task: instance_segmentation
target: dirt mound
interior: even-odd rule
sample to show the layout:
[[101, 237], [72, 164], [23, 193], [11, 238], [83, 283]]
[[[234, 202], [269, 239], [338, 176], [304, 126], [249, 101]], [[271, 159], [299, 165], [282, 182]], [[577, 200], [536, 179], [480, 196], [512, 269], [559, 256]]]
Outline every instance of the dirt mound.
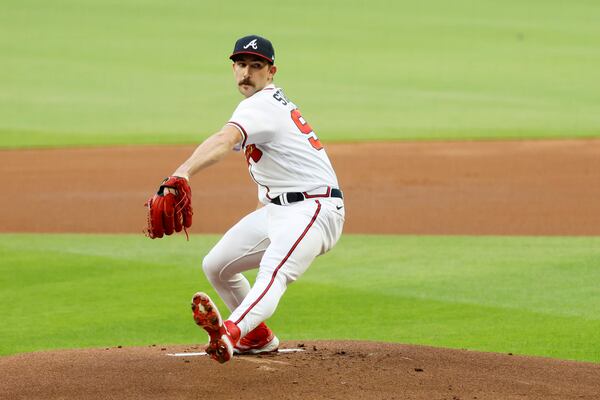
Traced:
[[305, 351], [264, 356], [237, 356], [229, 363], [221, 365], [204, 356], [173, 357], [167, 354], [201, 351], [201, 346], [159, 346], [40, 352], [0, 358], [0, 399], [51, 399], [74, 398], [97, 399], [232, 399], [236, 398], [309, 399], [317, 398], [338, 399], [503, 399], [516, 398], [539, 399], [597, 399], [600, 392], [600, 364], [596, 364], [500, 354], [383, 343], [347, 341], [285, 342], [281, 348], [298, 348]]

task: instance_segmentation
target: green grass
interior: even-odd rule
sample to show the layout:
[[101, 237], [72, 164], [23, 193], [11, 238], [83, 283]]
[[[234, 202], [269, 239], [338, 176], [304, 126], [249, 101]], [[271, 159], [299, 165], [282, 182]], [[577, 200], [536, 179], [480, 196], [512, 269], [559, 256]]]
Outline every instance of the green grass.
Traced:
[[227, 58], [236, 38], [255, 31], [274, 40], [279, 68], [276, 80], [298, 104], [323, 141], [424, 139], [589, 137], [600, 136], [600, 7], [599, 1], [471, 1], [467, 0], [415, 2], [382, 0], [291, 1], [220, 2], [113, 0], [72, 1], [4, 0], [0, 22], [0, 147], [159, 143], [195, 143], [222, 126], [240, 99], [234, 86]]
[[[288, 290], [270, 323], [282, 340], [331, 339], [374, 340], [545, 356], [600, 362], [600, 267], [600, 237], [433, 237], [345, 235], [333, 251], [319, 258], [302, 278]], [[189, 244], [182, 236], [152, 241], [140, 236], [126, 235], [59, 235], [3, 234], [0, 239], [0, 355], [44, 349], [156, 344], [203, 343], [206, 336], [194, 324], [190, 316], [189, 299], [197, 289], [214, 293], [203, 276], [200, 265], [202, 256], [217, 240], [218, 236], [192, 236]]]

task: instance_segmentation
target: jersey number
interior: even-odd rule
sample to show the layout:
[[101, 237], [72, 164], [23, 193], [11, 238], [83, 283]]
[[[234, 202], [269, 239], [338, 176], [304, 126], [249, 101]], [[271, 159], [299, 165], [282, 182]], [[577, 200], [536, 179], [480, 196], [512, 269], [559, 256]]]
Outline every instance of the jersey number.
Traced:
[[309, 137], [308, 140], [313, 148], [317, 150], [323, 149], [323, 145], [318, 138], [314, 133], [312, 127], [308, 123], [302, 116], [299, 109], [295, 109], [291, 111], [291, 117], [294, 122], [300, 131], [302, 133], [307, 135], [313, 132], [313, 136]]

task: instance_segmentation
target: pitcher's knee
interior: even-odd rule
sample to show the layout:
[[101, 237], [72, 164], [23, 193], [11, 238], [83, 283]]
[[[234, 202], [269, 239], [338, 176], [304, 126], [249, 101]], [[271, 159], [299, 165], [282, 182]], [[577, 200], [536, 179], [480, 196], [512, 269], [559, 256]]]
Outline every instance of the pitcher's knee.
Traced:
[[213, 256], [212, 258], [210, 253], [206, 256], [205, 256], [202, 262], [202, 268], [206, 277], [210, 280], [214, 280], [219, 279], [220, 271], [221, 271], [221, 267], [218, 262], [217, 263]]

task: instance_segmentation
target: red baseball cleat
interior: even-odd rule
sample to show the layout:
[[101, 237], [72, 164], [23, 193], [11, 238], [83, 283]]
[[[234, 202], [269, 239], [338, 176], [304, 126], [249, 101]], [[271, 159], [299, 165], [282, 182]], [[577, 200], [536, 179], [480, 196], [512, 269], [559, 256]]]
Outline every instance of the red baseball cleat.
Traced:
[[192, 303], [193, 316], [196, 324], [204, 329], [209, 334], [209, 342], [206, 351], [212, 358], [220, 363], [224, 363], [230, 360], [233, 354], [234, 347], [239, 338], [240, 332], [236, 325], [230, 321], [223, 322], [218, 310], [216, 306], [207, 294], [199, 292], [193, 296]]
[[263, 322], [241, 339], [239, 341], [234, 347], [234, 354], [257, 354], [275, 352], [278, 350], [279, 344], [279, 340], [267, 326], [264, 322]]

